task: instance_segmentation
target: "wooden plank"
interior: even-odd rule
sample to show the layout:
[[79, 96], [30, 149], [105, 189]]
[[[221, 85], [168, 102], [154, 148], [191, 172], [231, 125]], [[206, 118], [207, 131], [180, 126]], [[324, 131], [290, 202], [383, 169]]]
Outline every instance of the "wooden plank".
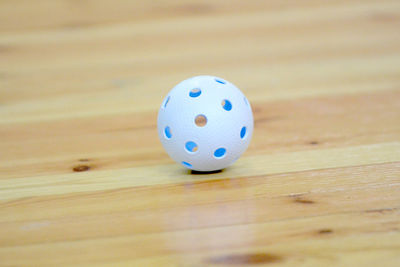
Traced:
[[[24, 245], [38, 242], [41, 236], [46, 236], [48, 242], [67, 240], [93, 239], [93, 238], [131, 235], [247, 224], [307, 217], [322, 216], [332, 214], [365, 211], [374, 212], [381, 209], [400, 209], [400, 182], [398, 178], [400, 174], [400, 167], [398, 163], [357, 167], [352, 167], [290, 173], [286, 174], [237, 178], [222, 178], [210, 180], [193, 180], [183, 181], [179, 184], [135, 187], [96, 192], [62, 195], [39, 196], [22, 199], [2, 201], [0, 215], [0, 235], [6, 237], [0, 245]], [[365, 198], [365, 196], [382, 196], [386, 198], [376, 197]], [[63, 229], [72, 229], [63, 235]], [[70, 219], [79, 217], [79, 221]], [[114, 229], [112, 225], [120, 225]]]
[[[111, 170], [122, 168], [140, 167], [144, 170], [150, 166], [162, 163], [167, 164], [172, 162], [160, 146], [155, 128], [156, 113], [147, 113], [92, 117], [76, 119], [36, 122], [16, 124], [3, 124], [0, 130], [0, 134], [4, 142], [0, 143], [0, 150], [7, 153], [0, 155], [0, 179], [18, 177], [71, 173], [75, 167], [82, 165], [90, 167], [90, 171]], [[380, 93], [368, 94], [359, 94], [350, 96], [326, 97], [285, 101], [277, 101], [266, 104], [257, 104], [253, 106], [256, 126], [253, 142], [246, 155], [268, 155], [267, 160], [274, 162], [275, 153], [294, 152], [375, 144], [383, 142], [395, 142], [400, 140], [400, 119], [398, 112], [400, 105], [398, 91], [385, 91]], [[254, 160], [248, 159], [245, 164]]]
[[[386, 89], [393, 90], [399, 86], [398, 50], [400, 39], [397, 22], [393, 17], [398, 9], [398, 1], [387, 2], [383, 6], [380, 1], [370, 1], [335, 6], [312, 2], [305, 8], [273, 12], [269, 9], [262, 9], [253, 3], [259, 9], [258, 13], [210, 14], [206, 16], [174, 18], [160, 25], [158, 21], [142, 23], [126, 23], [106, 25], [102, 27], [74, 30], [39, 31], [27, 35], [25, 31], [16, 36], [7, 34], [0, 38], [2, 49], [0, 64], [2, 94], [7, 107], [0, 121], [25, 121], [108, 114], [155, 110], [163, 96], [176, 82], [197, 73], [214, 73], [238, 84], [253, 101], [258, 101], [361, 92], [368, 92]], [[30, 43], [29, 36], [34, 36], [39, 43]], [[194, 23], [197, 31], [191, 31]], [[317, 40], [310, 41], [314, 36], [318, 36]], [[163, 48], [168, 46], [168, 54]]]
[[64, 265], [70, 265], [78, 262], [84, 265], [88, 263], [96, 264], [107, 263], [111, 265], [115, 262], [122, 262], [136, 265], [145, 264], [157, 265], [169, 261], [172, 265], [184, 264], [203, 265], [215, 263], [228, 263], [241, 255], [249, 261], [258, 254], [267, 254], [279, 259], [278, 263], [289, 264], [317, 265], [326, 264], [331, 266], [369, 263], [365, 266], [373, 266], [378, 260], [394, 266], [399, 262], [398, 250], [400, 246], [400, 238], [398, 225], [398, 210], [389, 211], [331, 215], [280, 221], [261, 224], [249, 224], [226, 227], [174, 232], [165, 232], [142, 235], [133, 235], [85, 240], [68, 241], [20, 246], [1, 247], [0, 252], [0, 257], [6, 265], [27, 265], [33, 261], [42, 266], [59, 264]]
[[[298, 20], [301, 14], [306, 12], [314, 13], [314, 16], [322, 18], [333, 13], [338, 13], [338, 10], [350, 10], [359, 9], [369, 10], [375, 8], [380, 8], [387, 11], [390, 6], [398, 6], [398, 1], [385, 1], [385, 5], [381, 5], [378, 0], [358, 1], [354, 0], [350, 1], [339, 0], [327, 3], [313, 0], [301, 1], [276, 1], [261, 2], [253, 0], [245, 2], [237, 0], [229, 2], [208, 0], [199, 2], [170, 0], [144, 4], [140, 1], [132, 1], [122, 0], [117, 4], [104, 0], [90, 0], [83, 3], [79, 1], [51, 0], [39, 0], [34, 3], [26, 0], [19, 0], [11, 5], [5, 1], [0, 2], [0, 15], [3, 23], [0, 28], [0, 32], [13, 33], [49, 30], [66, 30], [97, 26], [108, 26], [113, 23], [141, 22], [152, 23], [179, 18], [186, 18], [196, 22], [197, 17], [206, 16], [212, 19], [222, 14], [230, 15], [239, 18], [248, 13], [253, 13], [262, 10], [267, 12], [275, 18]], [[42, 8], [44, 6], [55, 13], [49, 14]], [[289, 16], [282, 16], [281, 13], [289, 13]], [[321, 10], [324, 12], [311, 12], [314, 10]], [[218, 27], [223, 25], [214, 25]]]
[[[189, 179], [195, 179], [187, 171], [182, 169], [178, 164], [162, 164], [151, 167], [139, 167], [127, 169], [109, 170], [94, 172], [83, 172], [60, 175], [43, 175], [34, 178], [4, 179], [0, 180], [1, 190], [0, 200], [9, 200], [40, 195], [66, 194], [74, 192], [97, 191], [108, 189], [116, 189], [126, 187], [174, 183], [183, 182]], [[375, 164], [400, 161], [400, 142], [374, 145], [336, 149], [329, 149], [313, 151], [297, 152], [247, 157], [236, 164], [227, 171], [204, 179], [211, 179], [215, 177], [234, 177], [291, 172], [316, 169]]]

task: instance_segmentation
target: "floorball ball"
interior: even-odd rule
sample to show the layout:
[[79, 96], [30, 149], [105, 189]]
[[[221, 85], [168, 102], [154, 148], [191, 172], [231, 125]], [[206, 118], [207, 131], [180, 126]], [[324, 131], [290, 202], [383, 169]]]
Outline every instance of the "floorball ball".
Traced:
[[248, 147], [253, 133], [254, 123], [252, 110], [249, 102], [242, 92], [233, 84], [223, 79], [213, 76], [196, 76], [183, 81], [176, 85], [165, 98], [158, 113], [158, 131], [159, 137], [166, 151], [172, 159], [187, 168], [198, 171], [214, 171], [223, 169], [235, 162]]

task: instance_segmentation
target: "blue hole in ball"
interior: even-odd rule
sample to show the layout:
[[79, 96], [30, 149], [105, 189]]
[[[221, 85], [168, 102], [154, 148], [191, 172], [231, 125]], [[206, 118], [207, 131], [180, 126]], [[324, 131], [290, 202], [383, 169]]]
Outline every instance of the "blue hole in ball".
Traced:
[[182, 161], [182, 164], [186, 167], [192, 168], [191, 167], [193, 166], [189, 163], [184, 161]]
[[224, 156], [226, 153], [226, 149], [224, 148], [217, 148], [219, 149], [215, 150], [214, 155], [216, 158], [220, 158]]
[[192, 141], [188, 141], [187, 143], [186, 141], [185, 147], [188, 152], [196, 152], [198, 149], [198, 147], [196, 143]]
[[230, 111], [232, 109], [232, 105], [230, 101], [225, 99], [226, 100], [223, 100], [221, 104], [223, 108], [227, 111]]
[[244, 139], [246, 135], [246, 131], [247, 131], [246, 127], [242, 127], [241, 132], [240, 130], [240, 135], [241, 139]]
[[215, 79], [215, 81], [222, 84], [226, 84], [226, 82], [220, 79]]
[[166, 108], [168, 103], [170, 99], [170, 96], [168, 96], [165, 101], [163, 107]]
[[192, 89], [189, 93], [189, 96], [194, 98], [200, 96], [201, 94], [201, 90], [198, 88], [194, 88], [196, 89]]
[[172, 135], [171, 130], [169, 126], [167, 126], [166, 128], [165, 126], [164, 133], [166, 138], [169, 139], [173, 136]]

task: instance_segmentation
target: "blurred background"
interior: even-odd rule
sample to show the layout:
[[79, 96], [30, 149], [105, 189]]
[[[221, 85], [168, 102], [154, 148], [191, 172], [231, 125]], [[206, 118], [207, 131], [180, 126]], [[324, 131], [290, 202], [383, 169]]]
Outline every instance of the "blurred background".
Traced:
[[[45, 0], [0, 1], [0, 98], [2, 109], [1, 122], [40, 122], [33, 132], [18, 131], [19, 142], [4, 144], [8, 158], [34, 157], [67, 152], [71, 155], [98, 154], [115, 151], [119, 160], [103, 159], [102, 167], [109, 161], [126, 166], [162, 161], [170, 162], [157, 140], [155, 122], [157, 110], [167, 92], [178, 82], [191, 76], [205, 74], [220, 76], [236, 84], [252, 102], [256, 118], [256, 127], [266, 121], [273, 122], [281, 113], [272, 102], [319, 96], [348, 94], [398, 88], [400, 78], [399, 63], [400, 26], [399, 17], [399, 1], [327, 1], [214, 1], [167, 1]], [[255, 143], [259, 143], [258, 149], [284, 150], [292, 146], [299, 148], [312, 137], [314, 133], [293, 134], [297, 126], [286, 125], [278, 130], [265, 125], [271, 137], [266, 141], [263, 134], [255, 132]], [[33, 144], [29, 140], [35, 136], [42, 136]], [[335, 112], [326, 105], [325, 112]], [[52, 122], [53, 127], [48, 128], [46, 122]], [[74, 141], [69, 140], [71, 135], [76, 135]], [[331, 138], [328, 125], [327, 138]], [[318, 125], [307, 125], [312, 128]]]

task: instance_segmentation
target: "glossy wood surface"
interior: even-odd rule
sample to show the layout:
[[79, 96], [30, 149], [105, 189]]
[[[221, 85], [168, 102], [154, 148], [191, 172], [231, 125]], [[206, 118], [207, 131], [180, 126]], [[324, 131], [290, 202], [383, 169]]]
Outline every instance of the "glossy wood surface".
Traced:
[[[277, 1], [131, 1], [1, 0], [0, 5], [0, 266], [291, 266], [400, 266], [400, 0]], [[209, 174], [192, 174], [169, 158], [159, 142], [156, 129], [157, 111], [165, 95], [180, 80], [199, 74], [217, 75], [235, 83], [251, 101], [255, 118], [255, 132], [249, 149], [237, 163], [221, 172]]]

